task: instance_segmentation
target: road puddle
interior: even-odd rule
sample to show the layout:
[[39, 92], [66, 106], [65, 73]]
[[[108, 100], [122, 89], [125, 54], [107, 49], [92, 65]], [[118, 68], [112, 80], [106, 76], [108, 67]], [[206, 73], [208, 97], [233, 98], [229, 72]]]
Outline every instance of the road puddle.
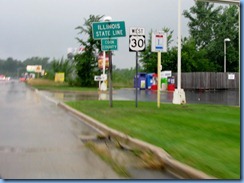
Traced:
[[[187, 90], [185, 91], [187, 103], [211, 104], [218, 104], [235, 106], [239, 106], [239, 90], [206, 90], [202, 91], [194, 90]], [[43, 92], [59, 101], [68, 101], [91, 100], [109, 100], [109, 92], [101, 92], [97, 91], [89, 92], [53, 92], [41, 91]], [[131, 88], [132, 89], [121, 89], [113, 91], [113, 100], [135, 100], [136, 95], [135, 90]], [[138, 90], [138, 101], [157, 101], [157, 92], [149, 90]], [[172, 103], [173, 97], [173, 92], [163, 91], [162, 90], [160, 98], [161, 102]]]

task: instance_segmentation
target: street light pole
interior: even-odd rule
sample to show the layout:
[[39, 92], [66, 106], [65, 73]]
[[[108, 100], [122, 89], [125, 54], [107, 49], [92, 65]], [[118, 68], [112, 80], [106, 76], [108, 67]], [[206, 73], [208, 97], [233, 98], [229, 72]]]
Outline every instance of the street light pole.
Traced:
[[178, 56], [177, 71], [177, 89], [180, 90], [181, 88], [181, 30], [182, 32], [181, 27], [181, 0], [178, 0]]
[[186, 99], [184, 90], [181, 87], [181, 0], [178, 0], [178, 53], [177, 70], [177, 90], [176, 88], [173, 94], [173, 99], [172, 103], [175, 104], [184, 104], [186, 103]]
[[224, 39], [224, 73], [226, 73], [226, 42], [229, 42], [230, 40], [231, 39], [228, 38]]

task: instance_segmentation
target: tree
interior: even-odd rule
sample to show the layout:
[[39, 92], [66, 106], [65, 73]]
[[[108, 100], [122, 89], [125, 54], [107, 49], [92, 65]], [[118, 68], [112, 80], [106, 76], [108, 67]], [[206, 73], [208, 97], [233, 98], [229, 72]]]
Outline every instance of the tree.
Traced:
[[205, 48], [211, 41], [215, 40], [216, 36], [215, 34], [216, 28], [218, 24], [218, 17], [222, 8], [221, 6], [220, 6], [215, 9], [214, 10], [214, 5], [213, 3], [196, 1], [194, 6], [190, 8], [190, 11], [183, 11], [183, 15], [187, 18], [189, 19], [189, 21], [188, 25], [190, 30], [189, 31], [192, 38], [195, 39], [196, 44], [199, 49], [201, 48]]
[[114, 66], [113, 71], [113, 82], [114, 80], [113, 86], [116, 87], [133, 87], [133, 83], [135, 74], [136, 73], [135, 68], [129, 68], [131, 69], [125, 68], [127, 69], [123, 69], [115, 68]]
[[199, 72], [210, 71], [214, 71], [214, 66], [206, 57], [206, 53], [207, 55], [206, 49], [197, 49], [195, 41], [193, 38], [186, 38], [183, 40], [182, 47], [182, 68], [182, 72]]
[[227, 54], [227, 72], [238, 72], [239, 68], [239, 33], [238, 12], [238, 7], [233, 5], [232, 6], [228, 6], [224, 8], [222, 14], [219, 16], [218, 27], [216, 27], [216, 39], [212, 42], [209, 45], [208, 53], [209, 57], [213, 60], [215, 59], [219, 69], [217, 70], [223, 72], [224, 64], [223, 65], [224, 55], [224, 39], [229, 38], [231, 41], [227, 43], [227, 50], [226, 48]]
[[207, 53], [206, 57], [213, 65], [214, 69], [211, 68], [210, 70], [219, 71], [223, 71], [224, 49], [224, 39], [229, 37], [232, 41], [228, 43], [227, 56], [227, 65], [228, 71], [238, 71], [238, 64], [239, 58], [238, 49], [239, 51], [238, 42], [238, 8], [235, 6], [227, 6], [224, 8], [220, 6], [214, 8], [214, 3], [209, 3], [201, 2], [197, 1], [194, 6], [190, 8], [190, 11], [184, 11], [183, 14], [185, 17], [189, 19], [189, 29], [190, 35], [195, 41], [198, 50], [205, 49]]
[[90, 15], [88, 19], [85, 19], [85, 22], [83, 26], [79, 26], [75, 29], [80, 30], [79, 32], [82, 36], [87, 37], [88, 36], [87, 40], [76, 38], [79, 42], [84, 48], [84, 52], [81, 54], [79, 54], [74, 57], [74, 61], [76, 66], [76, 72], [78, 77], [79, 83], [80, 81], [81, 86], [92, 86], [95, 84], [94, 80], [94, 76], [98, 73], [97, 54], [97, 50], [101, 50], [101, 45], [100, 40], [94, 40], [92, 36], [92, 23], [95, 22], [99, 22], [103, 16], [100, 16]]
[[17, 75], [17, 78], [24, 69], [25, 71], [25, 67], [22, 62], [14, 59], [10, 57], [5, 60], [0, 60], [0, 74], [3, 74], [7, 76], [16, 77]]
[[59, 72], [63, 72], [65, 75], [65, 81], [69, 80], [71, 76], [73, 68], [73, 66], [70, 62], [69, 60], [65, 60], [62, 58], [63, 59], [59, 60], [54, 59], [51, 63], [52, 68], [49, 72], [48, 77], [53, 79], [55, 74], [55, 73]]
[[21, 61], [16, 60], [10, 57], [5, 60], [1, 60], [0, 58], [0, 73], [9, 76], [15, 77], [19, 77], [25, 73], [27, 72], [26, 69], [27, 65], [42, 65], [42, 69], [46, 70], [50, 70], [51, 69], [51, 65], [49, 62], [49, 58], [47, 57], [42, 58], [40, 57], [33, 57], [25, 59], [23, 62]]
[[23, 63], [25, 66], [30, 65], [42, 65], [43, 70], [44, 69], [46, 69], [50, 68], [49, 58], [47, 57], [42, 57], [44, 58], [38, 57], [30, 57], [32, 58], [27, 58], [27, 59], [23, 61]]

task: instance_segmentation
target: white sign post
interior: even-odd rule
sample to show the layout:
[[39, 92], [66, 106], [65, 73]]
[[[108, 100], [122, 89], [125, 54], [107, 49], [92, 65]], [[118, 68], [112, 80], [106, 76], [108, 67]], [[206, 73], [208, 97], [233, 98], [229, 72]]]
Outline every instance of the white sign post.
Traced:
[[181, 43], [181, 1], [183, 0], [178, 0], [178, 51], [177, 68], [177, 90], [176, 88], [173, 94], [173, 99], [172, 103], [175, 104], [185, 104], [186, 102], [186, 98], [184, 90], [181, 87], [181, 48], [182, 50]]
[[160, 107], [160, 99], [161, 81], [161, 52], [167, 52], [167, 34], [162, 32], [155, 32], [157, 33], [152, 33], [151, 46], [151, 51], [153, 52], [157, 52], [158, 54], [158, 60], [157, 71], [158, 75], [157, 88], [157, 105], [159, 109]]
[[136, 107], [138, 107], [138, 74], [138, 52], [146, 51], [145, 50], [145, 30], [144, 28], [132, 27], [130, 28], [129, 45], [129, 51], [132, 52], [136, 52], [136, 86]]

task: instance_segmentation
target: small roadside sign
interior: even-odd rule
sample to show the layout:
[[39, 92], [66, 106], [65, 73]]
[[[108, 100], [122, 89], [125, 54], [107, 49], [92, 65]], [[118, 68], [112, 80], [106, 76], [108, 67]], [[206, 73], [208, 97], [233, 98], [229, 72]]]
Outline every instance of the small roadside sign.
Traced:
[[231, 73], [229, 74], [228, 75], [228, 80], [235, 80], [235, 74]]
[[151, 51], [154, 52], [167, 52], [167, 37], [166, 33], [160, 32], [156, 32], [158, 33], [152, 33], [151, 47]]
[[94, 81], [106, 81], [107, 79], [107, 75], [105, 74], [103, 74], [99, 76], [94, 76]]
[[130, 28], [129, 45], [129, 51], [132, 52], [139, 52], [144, 51], [146, 46], [145, 45], [145, 29], [143, 28], [138, 28], [132, 27]]
[[125, 23], [124, 21], [119, 21], [115, 22], [96, 22], [92, 23], [92, 29], [93, 39], [98, 39], [111, 38], [120, 37], [124, 37], [126, 36]]
[[102, 39], [101, 42], [101, 50], [104, 51], [113, 51], [118, 50], [118, 43], [117, 39]]

